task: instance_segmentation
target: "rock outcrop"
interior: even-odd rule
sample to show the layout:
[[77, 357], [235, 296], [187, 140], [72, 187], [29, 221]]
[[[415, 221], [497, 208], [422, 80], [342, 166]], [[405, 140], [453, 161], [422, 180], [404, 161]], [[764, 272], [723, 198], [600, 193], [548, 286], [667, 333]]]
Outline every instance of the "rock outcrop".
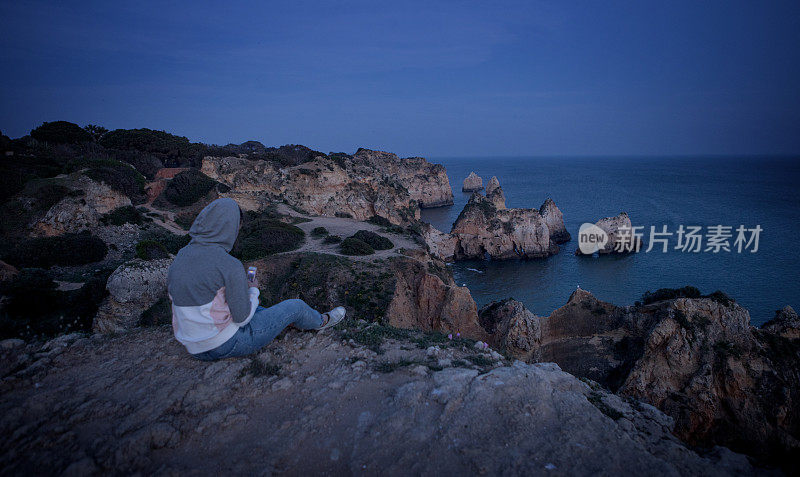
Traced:
[[444, 233], [428, 223], [421, 224], [421, 236], [427, 247], [428, 253], [432, 256], [440, 260], [447, 261], [453, 259], [457, 242], [457, 238], [449, 233]]
[[503, 191], [496, 176], [493, 176], [490, 180], [486, 188], [486, 198], [499, 210], [506, 209], [505, 196]]
[[549, 198], [547, 198], [539, 210], [540, 215], [542, 216], [550, 231], [551, 240], [557, 244], [561, 244], [571, 240], [571, 236], [565, 226], [562, 213], [553, 200]]
[[782, 309], [777, 311], [773, 319], [762, 325], [762, 329], [777, 336], [789, 339], [800, 339], [800, 319], [792, 307], [787, 305]]
[[676, 435], [694, 445], [724, 445], [774, 463], [785, 463], [800, 451], [800, 422], [795, 418], [800, 400], [800, 377], [796, 372], [800, 363], [800, 340], [793, 338], [800, 330], [800, 325], [788, 310], [779, 314], [780, 318], [761, 329], [750, 327], [748, 311], [718, 292], [702, 299], [680, 298], [623, 308], [599, 301], [587, 291], [578, 289], [566, 304], [547, 317], [538, 317], [513, 300], [492, 303], [481, 309], [479, 321], [492, 336], [489, 341], [511, 355], [530, 362], [553, 361], [572, 374], [594, 380], [623, 395], [631, 396], [652, 404], [674, 418]]
[[401, 158], [391, 153], [360, 148], [352, 158], [354, 167], [360, 174], [365, 173], [383, 177], [387, 180], [396, 181], [407, 189], [412, 199], [416, 201], [420, 207], [429, 208], [444, 206], [453, 204], [453, 195], [445, 167], [440, 164], [433, 164], [420, 157]]
[[[378, 354], [364, 345], [344, 343], [336, 329], [317, 335], [289, 330], [255, 356], [208, 363], [191, 359], [165, 328], [156, 328], [111, 337], [67, 335], [47, 343], [2, 351], [3, 363], [13, 358], [17, 365], [3, 373], [0, 383], [0, 430], [6, 438], [0, 452], [0, 464], [7, 474], [87, 475], [112, 473], [181, 475], [204, 474], [219, 468], [235, 475], [290, 473], [300, 475], [468, 475], [611, 474], [668, 475], [750, 475], [755, 471], [745, 457], [720, 447], [701, 457], [671, 435], [672, 419], [647, 404], [617, 397], [591, 383], [584, 383], [551, 364], [508, 363], [466, 346], [418, 348], [416, 342], [400, 338], [387, 340]], [[485, 366], [473, 365], [466, 357], [480, 357]], [[431, 356], [444, 351], [451, 357], [437, 360]]]
[[397, 262], [395, 269], [396, 283], [392, 300], [387, 310], [388, 324], [403, 328], [415, 328], [431, 331], [440, 331], [454, 334], [459, 333], [464, 336], [479, 340], [486, 340], [489, 336], [478, 323], [477, 308], [468, 288], [457, 286], [448, 272], [430, 273], [426, 264], [416, 261]]
[[[603, 218], [594, 224], [604, 231], [608, 238], [607, 243], [597, 252], [600, 254], [636, 253], [641, 249], [642, 241], [633, 230], [631, 220], [626, 212], [622, 212], [616, 216]], [[578, 255], [583, 255], [579, 247], [575, 253]]]
[[116, 333], [134, 328], [138, 323], [143, 312], [160, 300], [166, 297], [166, 276], [173, 259], [149, 260], [134, 259], [119, 266], [109, 277], [107, 283], [107, 288], [109, 295], [102, 303], [93, 323], [94, 331], [100, 333]]
[[483, 183], [482, 178], [473, 171], [464, 179], [462, 187], [462, 192], [473, 192], [478, 191], [483, 189]]
[[235, 198], [246, 209], [259, 210], [272, 200], [283, 200], [293, 206], [315, 215], [340, 215], [365, 220], [377, 215], [385, 218], [396, 224], [407, 224], [419, 219], [419, 207], [433, 207], [452, 204], [452, 193], [444, 166], [429, 163], [422, 158], [399, 159], [395, 154], [361, 149], [354, 156], [342, 157], [317, 156], [314, 160], [290, 167], [281, 167], [273, 162], [230, 157], [206, 157], [203, 161], [202, 172], [232, 189], [221, 195]]
[[132, 205], [130, 198], [101, 182], [97, 182], [83, 175], [76, 175], [64, 180], [63, 184], [72, 191], [48, 210], [43, 217], [30, 224], [31, 236], [51, 236], [91, 229], [98, 226], [101, 216], [119, 207]]

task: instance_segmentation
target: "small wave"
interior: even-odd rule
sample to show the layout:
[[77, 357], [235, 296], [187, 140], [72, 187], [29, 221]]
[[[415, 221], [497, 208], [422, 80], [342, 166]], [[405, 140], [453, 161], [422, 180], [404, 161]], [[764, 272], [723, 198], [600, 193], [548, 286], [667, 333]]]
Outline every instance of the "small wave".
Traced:
[[482, 271], [477, 269], [471, 268], [467, 268], [468, 271], [472, 271], [478, 273], [482, 273], [480, 274], [485, 273]]

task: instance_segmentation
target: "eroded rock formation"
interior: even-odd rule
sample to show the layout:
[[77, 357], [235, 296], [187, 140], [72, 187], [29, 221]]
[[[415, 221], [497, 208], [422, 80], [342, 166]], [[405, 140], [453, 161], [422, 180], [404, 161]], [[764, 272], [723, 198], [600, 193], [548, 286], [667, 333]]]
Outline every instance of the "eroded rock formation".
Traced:
[[496, 177], [492, 177], [487, 186], [485, 196], [477, 192], [473, 193], [448, 234], [440, 231], [428, 224], [422, 225], [421, 234], [431, 255], [443, 261], [477, 258], [506, 259], [547, 257], [559, 251], [558, 244], [571, 239], [563, 223], [563, 215], [551, 199], [547, 199], [540, 209], [507, 208], [503, 191]]
[[[594, 224], [607, 234], [608, 239], [604, 246], [597, 252], [600, 254], [609, 254], [638, 252], [641, 249], [642, 243], [641, 239], [633, 232], [631, 220], [626, 212], [622, 212], [616, 216], [603, 218]], [[578, 255], [583, 255], [579, 247], [575, 253]]]
[[201, 172], [231, 188], [224, 196], [234, 197], [245, 209], [258, 210], [272, 200], [279, 199], [315, 215], [342, 215], [365, 220], [377, 215], [388, 219], [394, 224], [406, 224], [419, 219], [419, 207], [433, 207], [452, 204], [452, 193], [444, 166], [429, 163], [422, 158], [400, 158], [390, 153], [360, 149], [354, 156], [317, 156], [314, 160], [290, 167], [280, 167], [272, 162], [229, 157], [205, 157]]
[[542, 216], [550, 231], [551, 238], [555, 243], [560, 244], [570, 241], [571, 237], [565, 226], [562, 213], [551, 198], [547, 198], [539, 210], [540, 215]]
[[437, 266], [431, 262], [429, 266], [419, 261], [403, 261], [396, 264], [395, 268], [396, 284], [392, 300], [387, 310], [387, 316], [391, 325], [399, 327], [441, 331], [448, 333], [459, 333], [473, 339], [484, 340], [489, 336], [478, 323], [477, 308], [468, 288], [457, 286], [448, 272], [441, 270], [433, 274], [428, 270]]
[[800, 378], [796, 371], [800, 365], [800, 341], [794, 338], [800, 330], [800, 325], [788, 310], [782, 311], [778, 319], [762, 329], [751, 328], [749, 314], [745, 309], [718, 292], [706, 298], [680, 298], [624, 308], [599, 301], [587, 291], [578, 289], [566, 304], [547, 317], [538, 317], [513, 300], [492, 303], [480, 310], [480, 322], [492, 335], [490, 342], [519, 358], [529, 361], [553, 361], [570, 373], [594, 380], [623, 395], [632, 396], [654, 405], [676, 420], [675, 434], [688, 442], [697, 445], [721, 444], [773, 462], [785, 462], [800, 451], [800, 423], [795, 417], [800, 406]]
[[483, 183], [482, 178], [473, 171], [463, 180], [462, 191], [465, 192], [473, 192], [478, 191], [483, 189]]
[[77, 232], [97, 227], [101, 216], [119, 207], [132, 205], [130, 198], [100, 182], [95, 181], [83, 175], [76, 174], [62, 181], [62, 185], [69, 188], [72, 192], [68, 194], [48, 210], [43, 217], [30, 224], [31, 236], [50, 236], [59, 235], [70, 232]]

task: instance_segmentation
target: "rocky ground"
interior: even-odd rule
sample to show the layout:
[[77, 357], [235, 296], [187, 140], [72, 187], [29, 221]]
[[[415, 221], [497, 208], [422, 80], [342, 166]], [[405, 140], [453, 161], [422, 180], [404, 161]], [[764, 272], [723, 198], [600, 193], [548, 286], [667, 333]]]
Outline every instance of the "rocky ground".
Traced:
[[754, 470], [745, 458], [720, 447], [701, 457], [671, 435], [672, 420], [651, 406], [608, 393], [590, 381], [581, 381], [550, 363], [532, 364], [509, 360], [476, 342], [349, 321], [346, 327], [321, 334], [288, 330], [255, 357], [208, 363], [192, 360], [172, 337], [169, 328], [141, 329], [113, 336], [71, 334], [40, 344], [3, 341], [0, 430], [5, 436], [0, 458], [4, 473], [83, 475], [138, 472], [165, 475], [210, 474], [226, 472], [254, 475], [292, 474], [362, 475], [499, 474], [610, 475], [627, 474], [668, 475], [691, 474], [718, 475], [751, 474]]

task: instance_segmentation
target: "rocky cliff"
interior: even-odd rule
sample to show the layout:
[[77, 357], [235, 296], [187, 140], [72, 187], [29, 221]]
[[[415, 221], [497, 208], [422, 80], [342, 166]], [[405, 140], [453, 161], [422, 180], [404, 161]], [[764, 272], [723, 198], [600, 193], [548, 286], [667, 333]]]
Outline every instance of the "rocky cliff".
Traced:
[[747, 311], [719, 292], [703, 298], [678, 298], [623, 308], [599, 301], [587, 291], [578, 289], [570, 298], [567, 304], [547, 317], [537, 317], [514, 300], [493, 303], [480, 310], [480, 323], [492, 336], [489, 342], [515, 356], [530, 362], [553, 361], [572, 374], [592, 379], [623, 395], [632, 396], [654, 405], [676, 420], [675, 434], [694, 445], [725, 445], [773, 463], [786, 463], [800, 453], [800, 423], [796, 418], [800, 405], [800, 377], [796, 371], [800, 362], [800, 341], [795, 338], [800, 326], [787, 312], [781, 312], [776, 322], [762, 329], [751, 328]]
[[440, 164], [433, 164], [420, 157], [400, 158], [396, 155], [391, 153], [360, 148], [352, 158], [354, 168], [361, 173], [384, 176], [389, 180], [393, 180], [398, 182], [407, 189], [413, 200], [417, 201], [420, 207], [427, 208], [438, 207], [453, 204], [453, 194], [445, 168]]
[[113, 336], [71, 334], [45, 343], [1, 342], [0, 430], [6, 438], [0, 452], [0, 464], [7, 474], [97, 475], [110, 473], [179, 475], [210, 474], [452, 475], [461, 474], [510, 475], [562, 474], [566, 475], [623, 474], [658, 475], [750, 475], [755, 471], [745, 458], [719, 447], [701, 456], [671, 435], [672, 419], [645, 403], [616, 396], [591, 383], [584, 383], [552, 364], [513, 363], [460, 339], [439, 341], [437, 336], [418, 332], [384, 334], [376, 325], [360, 323], [347, 330], [315, 334], [288, 330], [255, 356], [207, 363], [191, 359], [165, 328], [142, 329]]
[[406, 224], [419, 219], [419, 207], [433, 207], [452, 204], [452, 193], [444, 166], [429, 163], [422, 158], [401, 159], [390, 153], [360, 149], [354, 156], [317, 156], [314, 160], [290, 167], [280, 167], [272, 162], [229, 157], [204, 157], [202, 172], [232, 189], [224, 195], [235, 198], [244, 208], [257, 211], [272, 200], [280, 199], [311, 214], [333, 216], [338, 214], [365, 220], [377, 215], [385, 218], [396, 224]]

